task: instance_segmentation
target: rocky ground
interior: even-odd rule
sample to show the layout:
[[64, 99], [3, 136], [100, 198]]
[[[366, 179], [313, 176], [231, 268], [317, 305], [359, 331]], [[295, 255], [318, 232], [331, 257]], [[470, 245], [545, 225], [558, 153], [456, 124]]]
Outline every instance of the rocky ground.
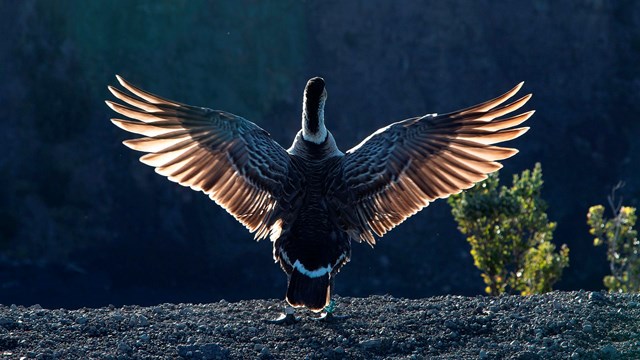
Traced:
[[379, 358], [418, 359], [423, 358], [446, 359], [640, 359], [640, 295], [582, 292], [556, 292], [538, 296], [468, 297], [448, 296], [411, 300], [382, 296], [363, 298], [337, 298], [337, 312], [349, 318], [327, 322], [310, 320], [310, 313], [299, 312], [300, 321], [291, 325], [275, 325], [265, 320], [278, 316], [282, 303], [276, 300], [256, 300], [233, 303], [222, 301], [211, 304], [165, 304], [149, 307], [130, 306], [72, 310], [0, 305], [0, 359], [68, 359], [81, 358], [104, 359], [228, 359], [272, 358], [277, 359], [370, 359]]

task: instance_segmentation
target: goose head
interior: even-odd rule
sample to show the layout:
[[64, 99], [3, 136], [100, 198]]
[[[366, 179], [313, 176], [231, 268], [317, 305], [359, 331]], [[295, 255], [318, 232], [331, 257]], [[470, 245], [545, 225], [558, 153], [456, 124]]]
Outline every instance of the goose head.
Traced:
[[303, 100], [302, 121], [302, 134], [304, 140], [318, 144], [322, 143], [326, 140], [327, 134], [327, 130], [324, 123], [324, 107], [327, 96], [327, 92], [325, 88], [325, 81], [320, 77], [314, 77], [308, 81], [305, 87]]

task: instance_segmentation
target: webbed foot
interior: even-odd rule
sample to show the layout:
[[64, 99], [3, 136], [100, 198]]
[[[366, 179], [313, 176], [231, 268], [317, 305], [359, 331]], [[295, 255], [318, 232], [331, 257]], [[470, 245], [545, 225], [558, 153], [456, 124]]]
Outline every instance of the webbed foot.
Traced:
[[287, 325], [291, 325], [301, 320], [294, 315], [295, 311], [293, 307], [287, 306], [286, 305], [284, 312], [279, 315], [276, 319], [271, 319], [266, 321], [274, 324]]
[[322, 321], [329, 322], [346, 319], [350, 316], [346, 315], [336, 315], [335, 312], [335, 304], [334, 300], [331, 300], [329, 304], [324, 309], [320, 316], [316, 317], [311, 317], [312, 320], [317, 321]]
[[341, 320], [349, 318], [349, 316], [347, 315], [336, 315], [333, 313], [323, 312], [319, 315], [321, 316], [314, 317], [310, 317], [311, 320], [315, 321], [332, 322]]

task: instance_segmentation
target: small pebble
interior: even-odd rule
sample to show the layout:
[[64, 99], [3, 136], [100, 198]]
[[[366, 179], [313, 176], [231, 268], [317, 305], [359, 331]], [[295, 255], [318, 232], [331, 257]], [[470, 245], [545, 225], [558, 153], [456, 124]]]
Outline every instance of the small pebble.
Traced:
[[124, 352], [126, 353], [131, 351], [133, 349], [128, 344], [123, 341], [119, 341], [121, 342], [118, 342], [117, 348], [119, 352]]
[[262, 349], [260, 351], [260, 356], [263, 357], [267, 357], [271, 355], [271, 354], [268, 348], [265, 346], [266, 347], [262, 347]]
[[612, 345], [606, 345], [600, 349], [600, 353], [602, 354], [604, 358], [609, 359], [613, 359], [617, 358], [619, 354], [617, 349]]
[[555, 310], [562, 310], [563, 307], [561, 303], [557, 301], [554, 301], [553, 304]]
[[600, 292], [594, 292], [596, 291], [592, 292], [591, 292], [589, 296], [589, 300], [594, 303], [602, 302], [606, 302], [607, 300], [605, 296]]
[[368, 339], [370, 340], [365, 340], [360, 342], [359, 345], [365, 348], [366, 349], [373, 349], [379, 347], [381, 344], [381, 340], [379, 339]]
[[450, 329], [455, 329], [457, 327], [455, 323], [456, 322], [454, 322], [450, 320], [446, 320], [444, 323], [444, 326]]

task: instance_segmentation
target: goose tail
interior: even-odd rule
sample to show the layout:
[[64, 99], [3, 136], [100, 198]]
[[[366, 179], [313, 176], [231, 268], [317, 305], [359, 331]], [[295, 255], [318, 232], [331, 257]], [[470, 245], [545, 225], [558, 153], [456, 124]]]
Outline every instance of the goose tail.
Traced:
[[295, 267], [289, 279], [286, 297], [286, 301], [293, 307], [305, 307], [314, 312], [320, 312], [329, 304], [331, 295], [330, 288], [330, 274], [327, 272], [322, 275], [312, 277], [302, 273]]

